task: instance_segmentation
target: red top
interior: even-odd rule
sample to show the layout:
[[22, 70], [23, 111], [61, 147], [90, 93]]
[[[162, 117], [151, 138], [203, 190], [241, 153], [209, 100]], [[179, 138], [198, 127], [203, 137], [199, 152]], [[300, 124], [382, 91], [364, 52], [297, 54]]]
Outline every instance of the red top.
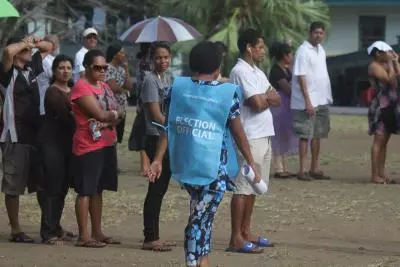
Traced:
[[[73, 153], [78, 156], [106, 147], [113, 146], [116, 142], [116, 134], [115, 127], [110, 128], [105, 128], [101, 130], [101, 135], [100, 140], [94, 141], [89, 126], [89, 117], [87, 116], [79, 105], [73, 102], [72, 107], [72, 112], [73, 110], [76, 125], [76, 129], [73, 138]], [[100, 107], [104, 110], [114, 110], [117, 108], [113, 93], [107, 84], [101, 81], [101, 87], [99, 88], [93, 86], [81, 78], [77, 82], [71, 91], [71, 102], [85, 96], [95, 95], [98, 101]]]

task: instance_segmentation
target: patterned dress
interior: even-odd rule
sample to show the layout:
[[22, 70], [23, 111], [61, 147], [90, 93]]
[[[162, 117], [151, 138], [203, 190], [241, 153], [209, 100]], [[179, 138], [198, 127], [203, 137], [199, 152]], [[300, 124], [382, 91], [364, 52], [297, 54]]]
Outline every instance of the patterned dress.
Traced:
[[[203, 186], [199, 186], [184, 184], [181, 186], [190, 194], [190, 214], [187, 225], [185, 229], [185, 236], [184, 243], [186, 263], [187, 266], [197, 266], [199, 259], [209, 254], [211, 250], [211, 239], [214, 217], [226, 191], [234, 191], [236, 188], [235, 184], [229, 179], [227, 166], [228, 162], [227, 151], [227, 144], [223, 140], [220, 157], [220, 164], [217, 179], [209, 185]], [[237, 118], [240, 114], [239, 108], [240, 102], [239, 96], [235, 92], [229, 114], [229, 121]], [[215, 81], [211, 82], [197, 81], [202, 84], [215, 85], [220, 85], [221, 83]], [[169, 106], [171, 93], [171, 89], [169, 96], [166, 100], [166, 106]], [[226, 137], [229, 131], [228, 124], [226, 127], [224, 137]]]
[[385, 84], [374, 78], [372, 82], [372, 88], [374, 88], [376, 92], [375, 98], [371, 102], [368, 112], [369, 134], [372, 135], [397, 134], [400, 128], [400, 124], [399, 95], [397, 83], [396, 82], [396, 86], [389, 84]]

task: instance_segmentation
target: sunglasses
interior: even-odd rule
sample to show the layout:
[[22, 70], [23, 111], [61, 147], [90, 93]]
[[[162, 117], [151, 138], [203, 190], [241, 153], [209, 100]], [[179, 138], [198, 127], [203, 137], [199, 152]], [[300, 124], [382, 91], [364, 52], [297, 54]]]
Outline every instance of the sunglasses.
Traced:
[[97, 72], [106, 71], [107, 71], [108, 67], [108, 65], [94, 65], [93, 67], [92, 65], [92, 70]]
[[89, 35], [85, 38], [89, 40], [89, 39], [93, 39], [97, 40], [98, 39], [97, 35], [90, 34], [92, 35]]

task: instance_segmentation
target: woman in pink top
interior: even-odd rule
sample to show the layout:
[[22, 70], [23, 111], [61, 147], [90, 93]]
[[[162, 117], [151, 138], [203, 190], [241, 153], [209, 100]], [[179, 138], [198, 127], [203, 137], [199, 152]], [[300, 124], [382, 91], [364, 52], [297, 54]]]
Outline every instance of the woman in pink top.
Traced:
[[[124, 115], [114, 99], [112, 91], [107, 84], [103, 82], [107, 68], [106, 60], [102, 52], [97, 50], [91, 50], [84, 56], [85, 77], [77, 81], [71, 93], [72, 109], [75, 118], [76, 128], [73, 138], [73, 172], [74, 186], [77, 196], [75, 207], [79, 231], [79, 239], [76, 246], [101, 248], [108, 244], [114, 244], [119, 243], [104, 234], [101, 228], [102, 206], [102, 194], [103, 190], [117, 191], [117, 172], [116, 137], [115, 126]], [[87, 226], [89, 211], [91, 216], [91, 224], [92, 234], [90, 237]]]

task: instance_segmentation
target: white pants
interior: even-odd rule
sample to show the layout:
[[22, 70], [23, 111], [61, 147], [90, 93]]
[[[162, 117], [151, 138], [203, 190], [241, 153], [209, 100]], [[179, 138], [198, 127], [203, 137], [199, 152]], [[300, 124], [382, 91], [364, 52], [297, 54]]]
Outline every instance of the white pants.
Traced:
[[[272, 154], [271, 143], [271, 137], [266, 137], [262, 138], [249, 140], [250, 149], [254, 159], [256, 167], [260, 173], [261, 177], [267, 185], [269, 185], [269, 181], [271, 161]], [[233, 194], [250, 195], [258, 195], [253, 188], [253, 187], [247, 180], [240, 172], [235, 181], [237, 189]], [[239, 162], [242, 168], [247, 163], [243, 156], [238, 152], [239, 158]]]

